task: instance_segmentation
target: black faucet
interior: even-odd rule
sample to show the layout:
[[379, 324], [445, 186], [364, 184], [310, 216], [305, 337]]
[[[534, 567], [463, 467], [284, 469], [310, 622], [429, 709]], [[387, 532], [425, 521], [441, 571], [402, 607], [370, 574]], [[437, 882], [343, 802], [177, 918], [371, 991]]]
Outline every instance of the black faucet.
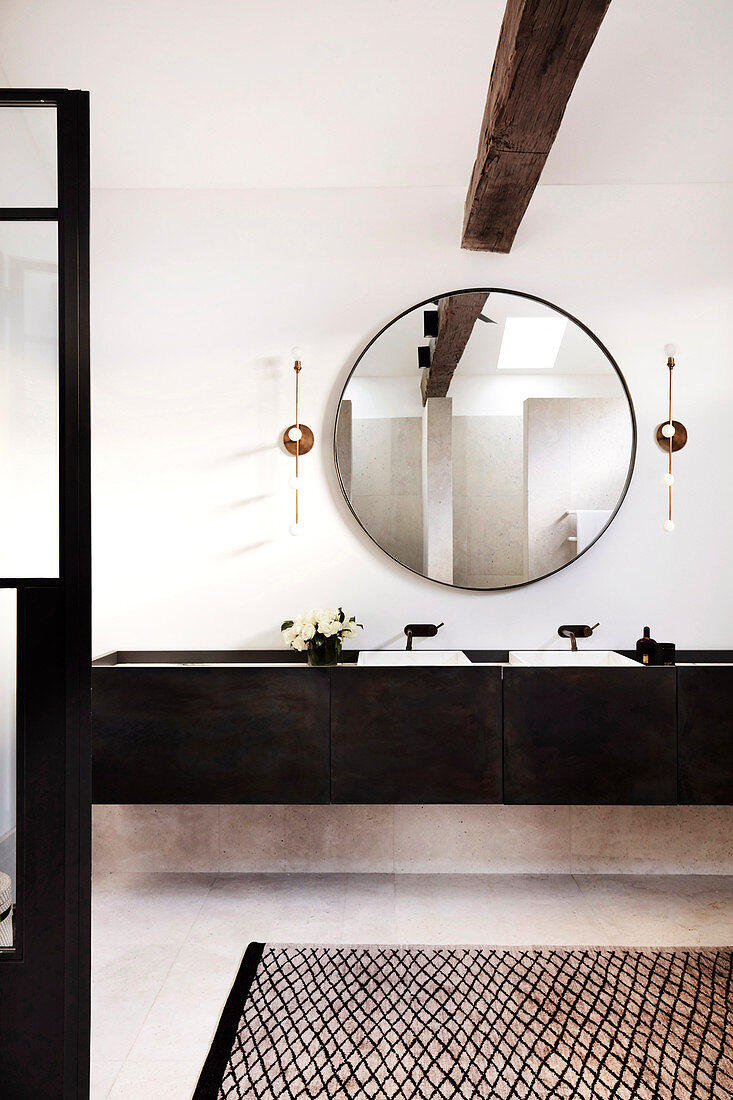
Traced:
[[577, 652], [577, 637], [591, 637], [594, 631], [601, 623], [596, 623], [593, 627], [586, 625], [563, 625], [558, 628], [558, 635], [563, 638], [570, 638], [572, 652]]
[[404, 627], [404, 633], [407, 638], [406, 650], [411, 651], [413, 647], [412, 645], [414, 637], [435, 637], [440, 627], [444, 626], [443, 621], [439, 624], [409, 624]]

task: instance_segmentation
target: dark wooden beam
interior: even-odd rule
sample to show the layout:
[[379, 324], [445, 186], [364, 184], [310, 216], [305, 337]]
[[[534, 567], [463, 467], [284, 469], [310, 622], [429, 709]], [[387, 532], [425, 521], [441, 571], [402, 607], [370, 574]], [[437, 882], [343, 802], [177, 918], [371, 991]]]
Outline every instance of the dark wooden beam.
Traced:
[[422, 371], [421, 387], [423, 406], [428, 398], [447, 396], [451, 381], [478, 318], [484, 307], [488, 296], [486, 292], [469, 292], [441, 298], [438, 305], [438, 334], [431, 342], [431, 365]]
[[462, 247], [480, 251], [509, 252], [563, 118], [568, 100], [611, 0], [508, 0], [489, 85], [477, 156], [466, 200]]

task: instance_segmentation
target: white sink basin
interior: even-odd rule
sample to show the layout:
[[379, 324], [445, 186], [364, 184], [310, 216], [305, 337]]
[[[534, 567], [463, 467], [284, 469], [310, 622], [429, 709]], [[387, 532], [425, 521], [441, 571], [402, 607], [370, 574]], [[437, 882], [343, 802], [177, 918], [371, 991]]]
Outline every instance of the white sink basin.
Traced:
[[509, 653], [509, 664], [518, 666], [541, 667], [639, 667], [636, 661], [612, 651], [560, 651], [545, 650], [541, 651], [513, 651]]
[[356, 665], [365, 666], [417, 667], [424, 666], [466, 666], [472, 664], [462, 651], [407, 651], [385, 650], [381, 651], [360, 651]]

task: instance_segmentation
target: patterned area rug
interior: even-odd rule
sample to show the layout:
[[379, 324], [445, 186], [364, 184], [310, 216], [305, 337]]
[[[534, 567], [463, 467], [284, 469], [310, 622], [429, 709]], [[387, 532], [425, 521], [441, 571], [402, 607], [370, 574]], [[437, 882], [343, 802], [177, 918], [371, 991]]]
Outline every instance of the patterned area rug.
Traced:
[[610, 949], [269, 946], [249, 945], [194, 1096], [194, 1100], [267, 1100], [274, 1098], [378, 1097], [383, 1098], [474, 1098], [621, 1100], [729, 1100], [733, 1095], [733, 954], [730, 949]]

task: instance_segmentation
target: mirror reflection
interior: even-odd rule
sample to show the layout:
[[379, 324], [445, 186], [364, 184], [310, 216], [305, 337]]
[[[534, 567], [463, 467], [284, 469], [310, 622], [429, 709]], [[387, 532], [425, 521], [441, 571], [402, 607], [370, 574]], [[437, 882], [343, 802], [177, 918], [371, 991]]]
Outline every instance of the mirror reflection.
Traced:
[[357, 519], [375, 542], [398, 562], [430, 579], [466, 588], [491, 589], [510, 587], [539, 579], [570, 563], [600, 536], [622, 500], [633, 461], [635, 433], [632, 406], [622, 379], [609, 354], [583, 326], [551, 305], [520, 294], [497, 290], [458, 291], [412, 309], [386, 327], [361, 355], [346, 384], [338, 410], [335, 440], [337, 466], [344, 494]]

